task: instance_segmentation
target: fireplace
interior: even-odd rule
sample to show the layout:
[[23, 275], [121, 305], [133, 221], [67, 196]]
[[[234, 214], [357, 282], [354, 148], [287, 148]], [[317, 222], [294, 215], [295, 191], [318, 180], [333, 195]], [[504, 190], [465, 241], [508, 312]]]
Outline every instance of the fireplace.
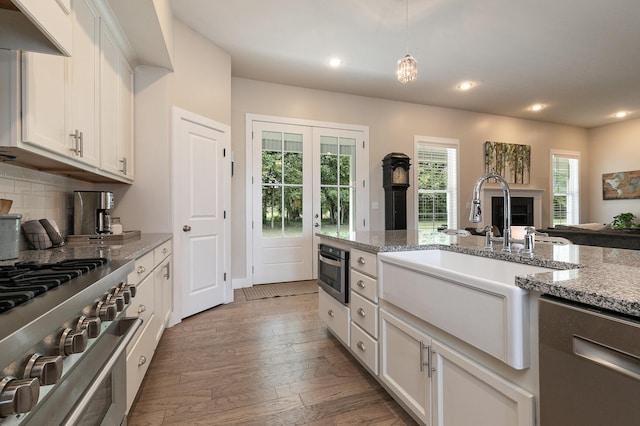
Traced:
[[[511, 197], [511, 225], [516, 226], [534, 226], [534, 197]], [[492, 225], [495, 225], [499, 230], [501, 235], [503, 234], [504, 216], [504, 198], [493, 196], [491, 204], [491, 211]]]
[[[533, 226], [537, 229], [542, 229], [542, 195], [545, 190], [532, 188], [517, 188], [511, 188], [512, 212], [513, 226]], [[503, 190], [499, 187], [485, 186], [481, 191], [481, 198], [483, 210], [483, 222], [477, 225], [478, 228], [493, 224], [497, 226], [502, 234], [503, 222]], [[519, 201], [514, 204], [514, 199], [522, 199], [520, 198], [530, 199], [526, 203], [526, 207], [515, 207]], [[522, 213], [520, 209], [524, 209], [528, 213]], [[494, 199], [498, 204], [498, 206], [494, 206]], [[527, 223], [522, 225], [518, 223]], [[494, 213], [498, 214], [497, 218]]]

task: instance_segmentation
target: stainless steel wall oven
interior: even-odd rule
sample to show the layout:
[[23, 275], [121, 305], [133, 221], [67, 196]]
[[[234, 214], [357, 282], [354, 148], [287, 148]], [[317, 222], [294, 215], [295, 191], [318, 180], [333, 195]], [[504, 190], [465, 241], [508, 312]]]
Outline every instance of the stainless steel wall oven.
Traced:
[[318, 249], [318, 283], [320, 287], [337, 300], [344, 304], [349, 303], [349, 251], [341, 249], [324, 244], [319, 244]]

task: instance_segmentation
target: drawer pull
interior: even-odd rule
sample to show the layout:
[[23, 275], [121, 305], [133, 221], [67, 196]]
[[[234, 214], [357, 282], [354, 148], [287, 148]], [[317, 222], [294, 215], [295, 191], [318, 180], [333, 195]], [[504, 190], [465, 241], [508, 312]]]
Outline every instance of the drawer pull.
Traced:
[[145, 312], [147, 308], [146, 307], [145, 305], [141, 304], [140, 304], [138, 308], [138, 312], [139, 314]]
[[366, 287], [366, 286], [363, 280], [358, 280], [356, 284], [359, 287], [363, 289]]
[[165, 254], [167, 254], [168, 250], [166, 247], [162, 249], [162, 253]]
[[358, 341], [357, 345], [356, 345], [358, 349], [359, 349], [364, 352], [366, 351], [366, 347], [364, 343], [362, 341]]
[[139, 367], [145, 364], [146, 364], [147, 360], [145, 356], [141, 355], [139, 359], [138, 364]]
[[140, 265], [137, 269], [137, 273], [140, 274], [144, 273], [146, 270], [146, 268], [144, 266]]
[[357, 312], [359, 316], [360, 315], [363, 319], [364, 318], [366, 317], [366, 313], [363, 308], [358, 308]]
[[328, 312], [327, 312], [330, 317], [334, 317], [334, 313], [332, 309], [329, 309]]
[[357, 262], [362, 265], [364, 265], [366, 262], [364, 258], [363, 257], [359, 257]]

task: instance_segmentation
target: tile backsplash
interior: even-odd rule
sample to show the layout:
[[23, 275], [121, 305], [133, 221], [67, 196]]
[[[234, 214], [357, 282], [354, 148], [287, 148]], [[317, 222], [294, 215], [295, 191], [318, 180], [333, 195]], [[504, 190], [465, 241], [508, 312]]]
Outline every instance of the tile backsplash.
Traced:
[[[45, 218], [55, 220], [59, 227], [63, 236], [67, 235], [72, 228], [73, 214], [73, 190], [92, 190], [94, 184], [66, 177], [21, 167], [6, 163], [0, 163], [0, 198], [10, 199], [14, 201], [9, 213], [16, 214], [22, 214], [21, 222]], [[26, 241], [23, 235], [20, 245], [21, 250], [26, 249]]]

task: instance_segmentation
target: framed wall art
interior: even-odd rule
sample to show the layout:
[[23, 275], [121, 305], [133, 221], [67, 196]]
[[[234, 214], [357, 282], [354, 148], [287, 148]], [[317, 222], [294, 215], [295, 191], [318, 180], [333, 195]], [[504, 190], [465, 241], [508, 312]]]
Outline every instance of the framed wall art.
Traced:
[[640, 170], [636, 171], [631, 171], [602, 174], [603, 196], [603, 200], [622, 199], [636, 199], [640, 198]]
[[494, 172], [500, 174], [508, 183], [519, 184], [530, 184], [530, 178], [531, 145], [526, 145], [487, 141], [484, 145], [484, 155], [485, 173]]

